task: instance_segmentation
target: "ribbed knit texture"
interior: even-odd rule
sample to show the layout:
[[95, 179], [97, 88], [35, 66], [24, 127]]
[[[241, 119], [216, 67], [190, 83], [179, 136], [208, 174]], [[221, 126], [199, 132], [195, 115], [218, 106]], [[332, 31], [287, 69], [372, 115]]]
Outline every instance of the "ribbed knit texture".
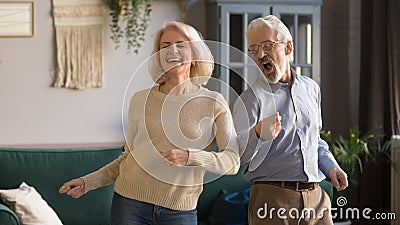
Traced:
[[[203, 179], [205, 171], [221, 174], [235, 174], [239, 168], [239, 161], [238, 146], [230, 112], [224, 99], [219, 93], [210, 91], [201, 87], [197, 92], [176, 96], [166, 95], [158, 91], [158, 86], [138, 92], [131, 99], [128, 115], [128, 131], [126, 135], [127, 142], [124, 153], [117, 159], [97, 171], [83, 177], [86, 192], [111, 183], [115, 181], [115, 191], [125, 197], [154, 204], [175, 210], [192, 210], [196, 207], [198, 198], [202, 190]], [[176, 149], [176, 148], [189, 150], [189, 158], [186, 166], [170, 165], [158, 152], [162, 150]], [[219, 152], [215, 152], [215, 141], [218, 145]]]

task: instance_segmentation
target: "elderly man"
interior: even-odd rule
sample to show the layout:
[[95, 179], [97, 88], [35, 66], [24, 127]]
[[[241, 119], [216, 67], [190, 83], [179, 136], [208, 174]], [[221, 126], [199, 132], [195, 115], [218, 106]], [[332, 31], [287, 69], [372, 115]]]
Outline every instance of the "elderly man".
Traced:
[[262, 76], [248, 89], [244, 91], [235, 103], [233, 114], [235, 125], [239, 138], [242, 164], [245, 168], [244, 173], [244, 178], [253, 183], [250, 194], [249, 213], [249, 225], [268, 224], [333, 224], [330, 214], [330, 200], [328, 196], [318, 185], [324, 178], [329, 178], [338, 191], [346, 188], [348, 184], [346, 173], [340, 168], [330, 152], [326, 143], [320, 138], [319, 134], [322, 124], [320, 105], [320, 91], [317, 83], [308, 77], [297, 74], [290, 66], [294, 50], [292, 37], [287, 27], [276, 16], [270, 15], [263, 18], [257, 18], [249, 24], [247, 36], [249, 47], [248, 52], [252, 54]]

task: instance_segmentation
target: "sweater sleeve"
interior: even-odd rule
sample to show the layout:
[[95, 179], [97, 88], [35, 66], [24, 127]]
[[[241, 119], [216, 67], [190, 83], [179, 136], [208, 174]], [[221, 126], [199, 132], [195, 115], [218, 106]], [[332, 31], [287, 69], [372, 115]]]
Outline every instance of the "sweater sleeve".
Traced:
[[108, 185], [115, 181], [117, 177], [119, 174], [119, 166], [124, 159], [126, 158], [130, 151], [129, 150], [126, 144], [124, 148], [125, 149], [123, 153], [116, 159], [98, 170], [88, 174], [82, 177], [84, 181], [85, 185], [85, 193], [92, 190]]
[[135, 99], [135, 94], [131, 99], [128, 112], [128, 126], [126, 136], [126, 143], [124, 147], [124, 151], [118, 158], [104, 166], [98, 170], [88, 174], [82, 177], [84, 181], [85, 185], [85, 193], [92, 190], [108, 185], [112, 183], [116, 180], [119, 175], [119, 168], [121, 163], [127, 158], [130, 153], [130, 149], [132, 149], [133, 145], [134, 138], [137, 133], [137, 123], [135, 117], [136, 112], [134, 108], [135, 104], [136, 104]]
[[235, 174], [238, 172], [240, 165], [240, 160], [238, 150], [238, 144], [235, 130], [234, 130], [232, 117], [226, 102], [222, 96], [218, 93], [214, 106], [215, 117], [214, 119], [216, 130], [216, 134], [215, 138], [218, 146], [218, 152], [210, 151], [205, 151], [201, 149], [195, 149], [189, 148], [189, 158], [187, 164], [189, 166], [201, 166], [208, 171], [219, 174]]

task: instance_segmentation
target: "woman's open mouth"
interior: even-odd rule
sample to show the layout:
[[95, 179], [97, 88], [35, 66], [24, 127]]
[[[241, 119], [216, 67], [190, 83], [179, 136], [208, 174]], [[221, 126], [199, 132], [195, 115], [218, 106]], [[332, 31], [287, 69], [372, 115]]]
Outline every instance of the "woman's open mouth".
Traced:
[[167, 63], [181, 63], [184, 61], [180, 58], [174, 58], [176, 57], [172, 58], [166, 59]]

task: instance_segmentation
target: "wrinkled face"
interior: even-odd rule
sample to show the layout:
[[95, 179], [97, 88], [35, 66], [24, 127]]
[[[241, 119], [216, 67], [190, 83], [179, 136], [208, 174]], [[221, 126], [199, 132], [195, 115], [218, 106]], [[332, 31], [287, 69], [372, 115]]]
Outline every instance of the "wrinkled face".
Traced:
[[[292, 49], [291, 46], [291, 42], [279, 42], [276, 31], [273, 30], [267, 26], [263, 26], [256, 31], [252, 32], [249, 37], [249, 47], [253, 46], [258, 45], [258, 52], [252, 53], [253, 56], [256, 63], [266, 78], [269, 83], [274, 84], [280, 81], [286, 83], [290, 81], [290, 76], [289, 55]], [[267, 41], [276, 42], [271, 49], [264, 49], [260, 46]]]
[[177, 30], [173, 29], [165, 31], [161, 37], [160, 42], [160, 49], [159, 54], [160, 62], [162, 67], [166, 73], [171, 73], [185, 75], [189, 75], [192, 57], [191, 47], [189, 43], [187, 38]]

